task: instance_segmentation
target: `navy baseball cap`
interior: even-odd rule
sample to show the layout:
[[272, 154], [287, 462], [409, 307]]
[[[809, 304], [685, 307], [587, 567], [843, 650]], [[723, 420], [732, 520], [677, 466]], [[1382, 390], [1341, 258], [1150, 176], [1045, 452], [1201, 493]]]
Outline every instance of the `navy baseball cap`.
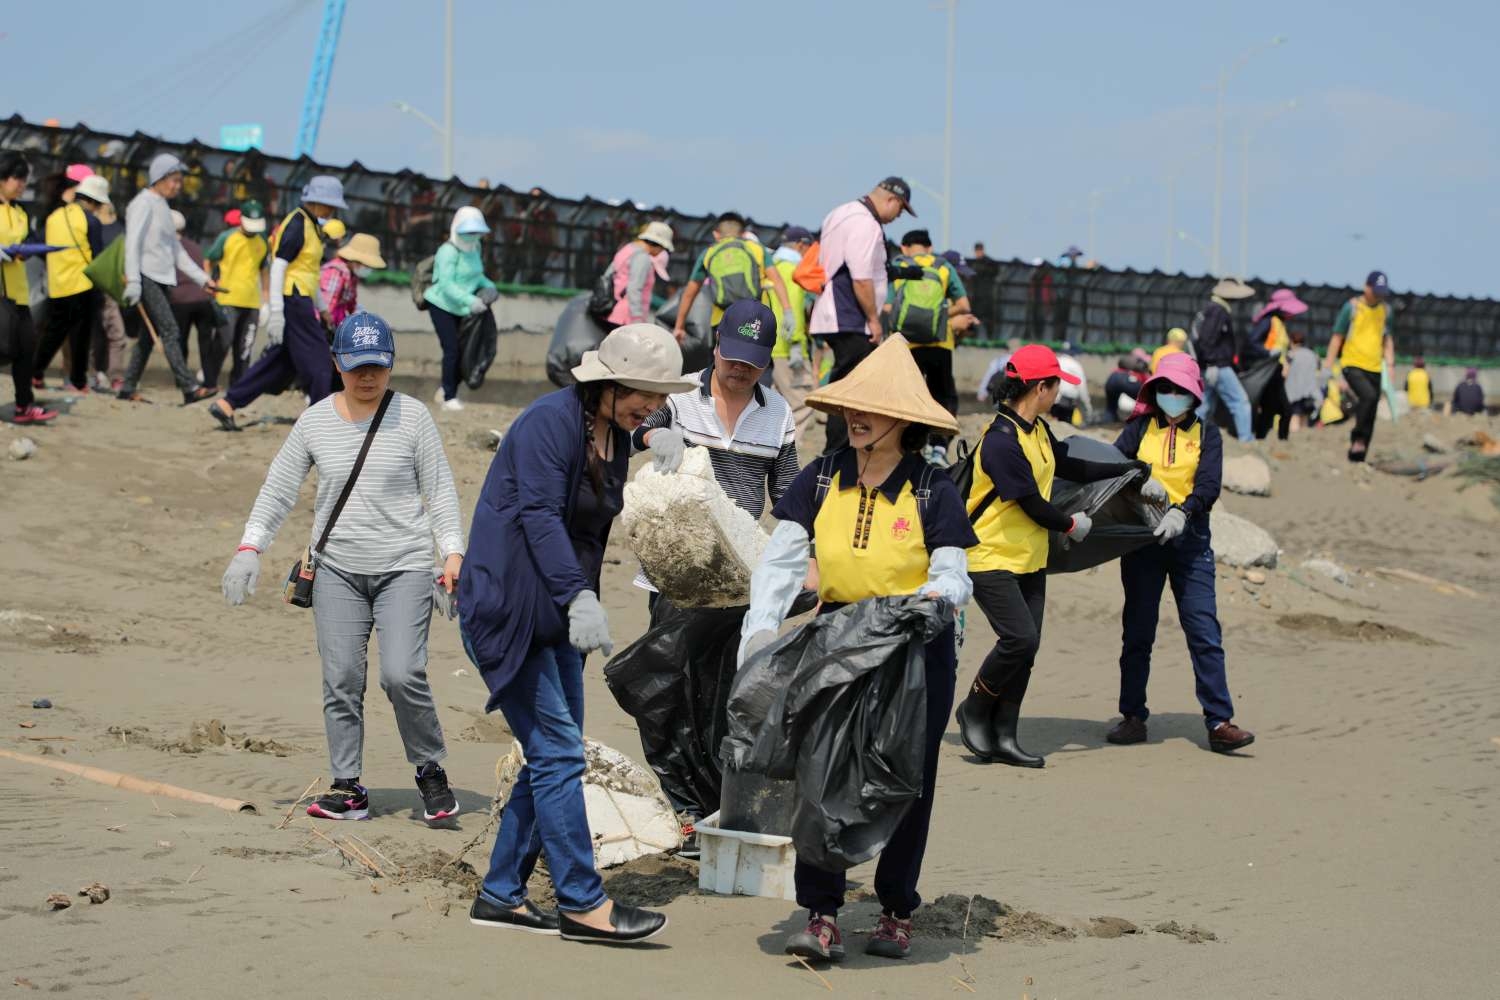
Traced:
[[941, 256], [947, 261], [955, 267], [961, 277], [966, 278], [974, 277], [976, 274], [975, 270], [966, 264], [962, 255], [959, 251], [951, 249], [944, 252]]
[[783, 232], [782, 239], [782, 243], [812, 242], [812, 235], [810, 231], [804, 227], [795, 225], [787, 226]]
[[916, 217], [917, 213], [911, 208], [911, 187], [904, 179], [897, 176], [890, 176], [879, 182], [878, 187], [887, 191], [894, 195], [901, 201], [903, 209], [906, 213]]
[[348, 317], [340, 323], [334, 335], [332, 351], [339, 369], [346, 372], [368, 365], [376, 365], [387, 368], [393, 367], [395, 348], [394, 337], [388, 324], [378, 315], [361, 310]]
[[747, 299], [733, 303], [725, 310], [717, 329], [719, 354], [725, 359], [744, 363], [763, 370], [770, 366], [772, 349], [777, 340], [777, 324], [773, 311], [759, 301]]
[[1367, 277], [1365, 283], [1379, 299], [1389, 296], [1389, 288], [1387, 275], [1382, 271], [1377, 270], [1371, 272]]

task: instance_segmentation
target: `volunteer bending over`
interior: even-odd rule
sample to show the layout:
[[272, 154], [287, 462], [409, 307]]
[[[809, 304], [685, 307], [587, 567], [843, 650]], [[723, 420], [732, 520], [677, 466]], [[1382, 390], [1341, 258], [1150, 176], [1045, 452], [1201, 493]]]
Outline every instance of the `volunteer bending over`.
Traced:
[[[304, 410], [273, 461], [221, 586], [227, 603], [239, 606], [256, 590], [262, 556], [293, 507], [309, 470], [318, 469], [312, 540], [327, 534], [326, 547], [313, 556], [312, 612], [323, 669], [324, 717], [333, 777], [331, 789], [307, 807], [309, 816], [334, 820], [366, 819], [371, 799], [361, 782], [368, 643], [372, 628], [379, 634], [381, 685], [391, 703], [408, 761], [414, 766], [425, 819], [435, 822], [455, 815], [460, 810], [440, 765], [447, 752], [426, 674], [429, 625], [435, 607], [452, 619], [452, 595], [460, 574], [464, 549], [455, 484], [437, 429], [427, 409], [414, 398], [388, 390], [396, 345], [388, 324], [373, 313], [355, 313], [336, 330], [333, 349], [344, 389]], [[433, 569], [433, 537], [443, 564], [438, 576]], [[339, 510], [339, 498], [348, 489], [348, 502]], [[356, 461], [367, 446], [363, 464], [356, 473]]]
[[[598, 597], [603, 560], [612, 522], [622, 509], [632, 433], [673, 394], [695, 387], [696, 380], [682, 375], [682, 353], [671, 333], [653, 324], [629, 324], [610, 333], [572, 372], [577, 384], [538, 399], [516, 419], [503, 441], [482, 488], [471, 531], [474, 542], [461, 584], [459, 605], [464, 646], [491, 691], [486, 709], [501, 711], [527, 757], [503, 813], [488, 872], [471, 909], [472, 923], [588, 941], [636, 943], [657, 935], [667, 924], [664, 915], [610, 901], [597, 871], [584, 800], [583, 662], [590, 651], [613, 652], [608, 622]], [[527, 898], [527, 882], [543, 849], [559, 903], [558, 914], [544, 912]]]
[[[980, 542], [967, 555], [975, 598], [997, 636], [956, 716], [964, 745], [981, 761], [1035, 768], [1044, 767], [1044, 758], [1027, 752], [1018, 744], [1018, 725], [1021, 707], [1040, 645], [1046, 594], [1046, 575], [1051, 531], [1062, 532], [1071, 542], [1083, 542], [1093, 525], [1087, 514], [1065, 515], [1049, 502], [1056, 475], [1075, 482], [1091, 482], [1127, 474], [1136, 463], [1097, 463], [1071, 457], [1066, 442], [1057, 441], [1043, 416], [1055, 405], [1062, 383], [1077, 384], [1077, 378], [1061, 369], [1057, 356], [1047, 346], [1032, 344], [1016, 350], [996, 382], [998, 414], [983, 437], [966, 508]], [[1149, 482], [1142, 494], [1154, 501], [1166, 500], [1160, 484]]]
[[[751, 605], [743, 626], [742, 661], [771, 643], [808, 574], [812, 545], [816, 540], [818, 585], [822, 614], [867, 598], [921, 594], [962, 607], [972, 595], [964, 551], [977, 542], [952, 481], [920, 457], [931, 431], [957, 432], [957, 420], [933, 399], [903, 337], [890, 336], [846, 377], [809, 395], [807, 404], [824, 412], [841, 414], [848, 423], [849, 444], [804, 468], [772, 513], [779, 522], [752, 577]], [[906, 958], [912, 933], [911, 916], [922, 900], [917, 890], [934, 798], [938, 755], [954, 693], [957, 664], [955, 631], [952, 625], [926, 645], [926, 717], [923, 789], [881, 854], [874, 880], [883, 911], [865, 953], [890, 958]], [[787, 939], [786, 953], [808, 958], [840, 961], [846, 953], [836, 918], [845, 901], [846, 873], [819, 869], [799, 859], [795, 872], [797, 903], [808, 910], [807, 928]]]
[[1161, 542], [1122, 557], [1121, 576], [1125, 593], [1119, 710], [1123, 719], [1106, 734], [1110, 744], [1136, 744], [1147, 740], [1146, 690], [1164, 583], [1170, 580], [1193, 668], [1211, 750], [1225, 754], [1253, 743], [1255, 735], [1234, 725], [1215, 595], [1215, 560], [1211, 545], [1210, 512], [1220, 493], [1222, 473], [1222, 442], [1218, 428], [1195, 414], [1204, 395], [1198, 364], [1184, 353], [1163, 357], [1154, 376], [1144, 385], [1133, 416], [1115, 443], [1126, 456], [1151, 462], [1153, 482], [1161, 484], [1171, 505], [1155, 532]]

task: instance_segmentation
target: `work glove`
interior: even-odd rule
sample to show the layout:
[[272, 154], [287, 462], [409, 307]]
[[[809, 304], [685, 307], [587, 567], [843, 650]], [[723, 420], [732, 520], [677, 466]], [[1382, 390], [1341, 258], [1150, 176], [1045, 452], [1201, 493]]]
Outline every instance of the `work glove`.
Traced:
[[260, 567], [260, 554], [252, 549], [242, 549], [235, 553], [222, 579], [221, 589], [227, 605], [232, 606], [242, 605], [248, 597], [254, 594]]
[[1081, 512], [1073, 516], [1073, 525], [1066, 534], [1066, 538], [1073, 543], [1082, 543], [1091, 531], [1092, 525], [1092, 520], [1090, 516]]
[[265, 325], [268, 345], [272, 347], [282, 346], [285, 326], [285, 316], [283, 310], [272, 308]]
[[649, 446], [653, 454], [653, 467], [657, 473], [675, 473], [680, 467], [686, 447], [685, 440], [681, 432], [673, 428], [659, 428], [651, 432]]
[[482, 297], [476, 296], [472, 301], [468, 309], [469, 315], [478, 316], [487, 310], [488, 306]]
[[789, 360], [789, 364], [792, 370], [797, 371], [801, 371], [807, 365], [806, 353], [801, 343], [795, 343], [790, 347]]
[[1173, 507], [1165, 514], [1153, 533], [1159, 540], [1160, 544], [1166, 544], [1181, 535], [1185, 529], [1187, 519], [1184, 511], [1178, 507]]
[[1167, 492], [1163, 484], [1154, 479], [1149, 479], [1140, 486], [1140, 495], [1144, 501], [1154, 504], [1165, 504], [1168, 499]]
[[478, 290], [477, 297], [487, 306], [494, 303], [497, 299], [499, 294], [496, 288], [485, 287]]
[[742, 666], [758, 653], [778, 640], [778, 633], [772, 630], [761, 630], [752, 634], [745, 642], [738, 666]]
[[257, 327], [263, 328], [268, 324], [270, 313], [270, 307], [269, 303], [263, 303], [259, 308], [257, 316]]
[[142, 290], [140, 281], [128, 281], [125, 286], [123, 292], [123, 298], [124, 304], [128, 307], [133, 307], [141, 301]]
[[584, 654], [597, 650], [602, 651], [605, 656], [611, 655], [613, 650], [606, 614], [593, 591], [585, 590], [579, 592], [568, 606], [569, 630], [569, 639], [574, 648]]
[[450, 621], [456, 617], [458, 609], [457, 604], [457, 589], [450, 593], [445, 586], [442, 566], [434, 569], [435, 578], [433, 588], [432, 602], [434, 615], [440, 618], [446, 617]]
[[0, 263], [7, 263], [13, 260], [12, 256], [2, 247], [0, 247]]

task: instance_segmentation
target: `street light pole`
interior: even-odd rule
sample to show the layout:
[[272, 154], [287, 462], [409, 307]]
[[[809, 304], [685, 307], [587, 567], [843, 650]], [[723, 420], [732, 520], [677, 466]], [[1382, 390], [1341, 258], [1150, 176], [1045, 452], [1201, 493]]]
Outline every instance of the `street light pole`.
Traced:
[[454, 11], [453, 0], [446, 0], [445, 11], [445, 75], [443, 139], [444, 143], [443, 168], [445, 177], [451, 179], [454, 175], [454, 88], [453, 79], [454, 59], [453, 55]]
[[1286, 43], [1286, 36], [1276, 36], [1267, 43], [1250, 49], [1232, 64], [1220, 71], [1216, 87], [1216, 101], [1215, 186], [1213, 206], [1211, 259], [1211, 270], [1217, 277], [1221, 266], [1222, 209], [1224, 192], [1224, 147], [1225, 141], [1224, 98], [1229, 80], [1236, 73], [1254, 56], [1265, 50]]
[[952, 248], [951, 230], [953, 181], [952, 174], [954, 80], [956, 49], [956, 12], [958, 0], [947, 0], [947, 40], [944, 145], [944, 176], [942, 206], [942, 228], [944, 249]]
[[1296, 108], [1299, 99], [1293, 98], [1278, 108], [1268, 113], [1255, 124], [1247, 126], [1242, 137], [1242, 163], [1241, 168], [1242, 180], [1241, 203], [1239, 275], [1242, 279], [1248, 277], [1248, 238], [1250, 214], [1249, 209], [1250, 192], [1251, 142], [1256, 130], [1268, 124], [1279, 116]]

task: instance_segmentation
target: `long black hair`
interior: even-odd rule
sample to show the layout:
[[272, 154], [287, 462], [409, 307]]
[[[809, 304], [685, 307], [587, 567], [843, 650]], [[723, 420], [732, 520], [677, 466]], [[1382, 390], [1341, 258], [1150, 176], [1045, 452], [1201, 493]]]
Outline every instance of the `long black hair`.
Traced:
[[1039, 387], [1049, 388], [1060, 381], [1058, 375], [1043, 379], [1026, 381], [1003, 373], [991, 381], [990, 386], [991, 399], [996, 405], [1011, 404], [1023, 397], [1034, 388]]
[[617, 397], [621, 388], [618, 383], [610, 380], [575, 384], [575, 389], [581, 404], [584, 418], [586, 471], [596, 495], [602, 494], [604, 487], [604, 475], [603, 460], [593, 445], [593, 433], [594, 425], [605, 390], [614, 390]]

